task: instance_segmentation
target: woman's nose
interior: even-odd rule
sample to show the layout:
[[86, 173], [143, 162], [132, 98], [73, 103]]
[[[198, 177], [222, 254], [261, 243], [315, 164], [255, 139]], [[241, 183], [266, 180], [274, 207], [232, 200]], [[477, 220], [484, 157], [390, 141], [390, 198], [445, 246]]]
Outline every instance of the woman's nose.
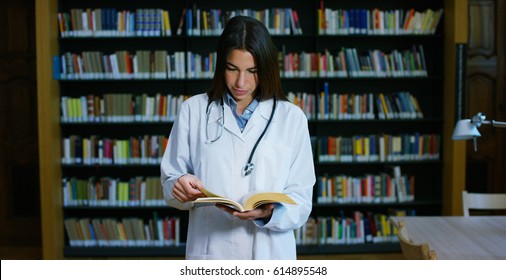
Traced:
[[246, 81], [245, 73], [240, 72], [237, 77], [236, 80], [236, 86], [239, 87], [239, 88], [244, 86]]

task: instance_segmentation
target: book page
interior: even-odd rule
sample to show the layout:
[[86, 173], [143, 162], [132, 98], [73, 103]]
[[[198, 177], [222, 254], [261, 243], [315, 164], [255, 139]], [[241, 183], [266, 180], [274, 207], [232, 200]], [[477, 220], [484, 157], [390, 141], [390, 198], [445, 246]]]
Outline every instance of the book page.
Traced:
[[223, 197], [221, 196], [220, 196], [209, 191], [203, 187], [199, 189], [201, 190], [200, 191], [206, 195], [206, 197]]
[[296, 202], [292, 200], [289, 196], [283, 193], [275, 192], [254, 192], [247, 195], [243, 198], [243, 205], [246, 210], [251, 210], [256, 208], [264, 204], [273, 203], [279, 203], [296, 204]]
[[246, 194], [241, 200], [242, 204], [238, 202], [232, 200], [215, 194], [202, 187], [200, 190], [204, 193], [207, 197], [197, 199], [193, 202], [195, 206], [207, 206], [217, 204], [222, 204], [226, 206], [230, 207], [242, 212], [252, 210], [264, 204], [273, 203], [278, 203], [297, 204], [289, 196], [283, 193], [275, 192], [259, 192], [257, 191]]
[[198, 198], [193, 202], [194, 206], [198, 207], [203, 206], [208, 206], [217, 204], [221, 204], [239, 211], [242, 212], [247, 211], [239, 203], [230, 199], [222, 197], [204, 197], [202, 198]]

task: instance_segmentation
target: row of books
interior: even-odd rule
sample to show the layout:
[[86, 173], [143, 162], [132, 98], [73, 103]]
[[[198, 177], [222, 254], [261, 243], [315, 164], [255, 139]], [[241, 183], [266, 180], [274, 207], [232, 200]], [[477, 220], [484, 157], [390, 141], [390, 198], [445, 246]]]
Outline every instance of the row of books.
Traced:
[[387, 119], [423, 119], [423, 113], [418, 102], [417, 98], [408, 92], [396, 92], [388, 94], [380, 93], [375, 94], [371, 93], [364, 93], [360, 94], [350, 93], [329, 93], [328, 83], [324, 83], [324, 89], [317, 95], [299, 92], [295, 93], [291, 91], [287, 94], [288, 99], [303, 110], [309, 120], [371, 120], [378, 119], [382, 120]]
[[[437, 160], [440, 156], [440, 135], [434, 134], [421, 134], [417, 133], [411, 134], [410, 133], [394, 135], [387, 134], [357, 135], [349, 137], [339, 136], [317, 137], [312, 135], [311, 139], [315, 156], [319, 162], [393, 162], [408, 160]], [[147, 135], [135, 137], [133, 136], [128, 139], [120, 139], [102, 138], [96, 135], [85, 137], [78, 135], [70, 135], [62, 140], [62, 164], [104, 165], [155, 164], [160, 164], [168, 139], [166, 136], [155, 135], [151, 136]]]
[[424, 11], [418, 11], [413, 8], [407, 10], [403, 9], [388, 10], [372, 9], [342, 9], [320, 8], [318, 11], [318, 34], [323, 35], [343, 35], [354, 34], [377, 35], [400, 35], [423, 34], [435, 34], [443, 13], [443, 9], [436, 10], [428, 9]]
[[201, 10], [195, 4], [192, 9], [188, 8], [183, 9], [178, 28], [176, 32], [180, 36], [185, 31], [187, 36], [215, 36], [220, 35], [227, 21], [232, 18], [239, 15], [252, 17], [258, 20], [264, 24], [272, 35], [301, 35], [303, 32], [301, 28], [297, 11], [290, 8], [275, 8], [255, 10], [253, 9], [241, 9], [225, 11], [218, 9]]
[[[73, 8], [66, 12], [58, 12], [58, 24], [61, 37], [85, 37], [162, 36], [173, 36], [172, 28], [169, 11], [158, 8], [129, 10], [118, 10], [114, 8]], [[429, 9], [422, 11], [417, 11], [413, 8], [408, 10], [400, 9], [393, 10], [365, 9], [333, 9], [320, 7], [317, 11], [318, 35], [339, 35], [358, 34], [377, 35], [434, 34], [441, 19], [443, 13], [442, 9], [436, 11]], [[201, 10], [194, 5], [193, 8], [183, 8], [176, 31], [176, 35], [182, 35], [184, 30], [187, 36], [215, 36], [220, 35], [226, 22], [231, 18], [238, 15], [243, 15], [253, 17], [263, 22], [272, 35], [303, 35], [297, 11], [290, 8], [275, 8], [258, 10], [248, 9], [225, 11], [218, 9]]]
[[[157, 8], [150, 9], [120, 10], [113, 8], [104, 8], [90, 9], [74, 8], [69, 11], [58, 13], [59, 32], [61, 37], [112, 37], [139, 36], [152, 37], [169, 36], [173, 34], [169, 11]], [[176, 31], [176, 35], [182, 35], [184, 31], [187, 36], [216, 36], [220, 35], [226, 23], [230, 18], [240, 15], [253, 17], [264, 23], [272, 35], [301, 35], [302, 31], [297, 12], [289, 8], [275, 8], [258, 10], [246, 9], [223, 11], [219, 9], [202, 10], [194, 5], [193, 8], [183, 8]]]
[[440, 157], [440, 135], [436, 134], [405, 133], [403, 134], [380, 134], [345, 136], [332, 136], [322, 137], [312, 136], [311, 138], [315, 157], [320, 163], [331, 162], [394, 162], [410, 160], [414, 161], [427, 160], [438, 160]]
[[62, 179], [63, 193], [63, 206], [70, 206], [110, 207], [126, 207], [149, 206], [165, 206], [162, 190], [159, 177], [146, 177], [138, 176], [125, 180], [117, 178], [93, 176], [87, 179], [81, 179], [74, 177]]
[[78, 135], [71, 135], [68, 137], [64, 137], [62, 141], [62, 164], [103, 165], [135, 165], [139, 164], [144, 165], [155, 165], [160, 164], [168, 141], [168, 137], [161, 135], [146, 135], [135, 137], [133, 136], [128, 139], [115, 139], [93, 135], [86, 137]]
[[[87, 179], [69, 178], [63, 178], [62, 182], [63, 190], [63, 206], [117, 207], [156, 206], [165, 206], [160, 182], [158, 177], [144, 177], [138, 176], [125, 181], [118, 178], [104, 177], [98, 178], [94, 176]], [[393, 177], [386, 173], [382, 173], [374, 175], [369, 174], [359, 177], [346, 175], [326, 176], [319, 176], [317, 182], [317, 203], [376, 203], [409, 202], [414, 200], [414, 176], [400, 175], [400, 167], [396, 166], [398, 174]]]
[[115, 123], [120, 122], [167, 122], [174, 121], [178, 113], [180, 105], [190, 96], [186, 95], [174, 95], [157, 93], [153, 95], [149, 95], [145, 93], [138, 95], [131, 93], [106, 93], [101, 96], [91, 94], [77, 97], [61, 96], [61, 123], [101, 122]]
[[178, 246], [182, 245], [180, 238], [180, 217], [171, 217], [159, 218], [157, 213], [153, 212], [153, 218], [146, 221], [140, 218], [132, 217], [118, 219], [112, 218], [64, 218], [65, 230], [71, 247], [143, 247], [152, 246], [156, 247], [171, 246]]
[[[190, 52], [179, 51], [169, 54], [167, 50], [157, 50], [153, 51], [139, 50], [132, 52], [124, 50], [119, 50], [110, 54], [105, 54], [100, 51], [84, 51], [80, 54], [67, 52], [60, 56], [53, 56], [53, 70], [54, 78], [58, 80], [89, 79], [173, 79], [212, 78], [216, 65], [216, 52], [201, 54]], [[414, 46], [403, 51], [393, 50], [389, 53], [378, 50], [370, 50], [359, 54], [356, 48], [343, 48], [334, 55], [327, 50], [320, 53], [288, 53], [280, 52], [279, 57], [281, 76], [286, 78], [305, 77], [375, 77], [379, 78], [392, 77], [426, 77], [428, 74], [422, 45]]]
[[[176, 217], [159, 218], [155, 211], [154, 217], [146, 222], [142, 219], [133, 217], [117, 219], [111, 218], [65, 218], [64, 223], [70, 247], [142, 247], [153, 246], [157, 247], [182, 245], [180, 238], [180, 219]], [[310, 217], [302, 227], [295, 230], [296, 245], [355, 244], [390, 242], [397, 242], [397, 229], [388, 221], [389, 217], [384, 214], [362, 213], [356, 210], [351, 217]], [[407, 211], [399, 215], [406, 215]]]
[[[102, 122], [107, 123], [132, 122], [170, 122], [175, 120], [181, 104], [191, 96], [187, 95], [174, 95], [157, 93], [153, 95], [128, 93], [106, 93], [101, 96], [90, 94], [77, 97], [61, 96], [61, 123], [70, 123]], [[423, 119], [423, 114], [416, 98], [408, 92], [396, 92], [389, 94], [378, 93], [380, 94], [366, 93], [362, 94], [348, 93], [339, 94], [335, 93], [329, 94], [327, 85], [324, 90], [318, 95], [303, 93], [288, 92], [287, 96], [289, 101], [300, 107], [305, 113], [309, 120], [362, 120], [385, 119]]]
[[175, 79], [210, 78], [213, 76], [216, 64], [216, 52], [212, 52], [207, 54], [199, 54], [191, 52], [178, 51], [170, 54], [165, 50], [157, 50], [153, 51], [139, 50], [135, 52], [131, 52], [124, 50], [119, 50], [110, 54], [105, 54], [100, 51], [84, 51], [80, 54], [76, 53], [67, 52], [60, 56], [53, 56], [53, 75], [55, 80], [78, 80], [101, 79]]
[[169, 11], [161, 9], [136, 9], [135, 11], [123, 10], [118, 10], [115, 8], [98, 8], [94, 9], [88, 8], [84, 9], [80, 8], [73, 8], [66, 12], [58, 12], [58, 19], [60, 38], [71, 37], [125, 37], [138, 36], [149, 37], [172, 36]]
[[423, 119], [423, 113], [421, 109], [417, 99], [412, 95], [408, 92], [400, 92], [387, 95], [380, 93], [376, 96], [376, 101], [379, 119]]
[[381, 203], [404, 202], [409, 202], [414, 201], [415, 182], [414, 175], [400, 174], [400, 166], [394, 166], [394, 177], [385, 172], [377, 174], [366, 174], [362, 176], [341, 175], [329, 176], [319, 176], [317, 180], [317, 202], [322, 204], [335, 203]]
[[310, 217], [306, 223], [302, 227], [295, 230], [296, 243], [299, 245], [322, 245], [331, 244], [335, 245], [354, 244], [393, 242], [398, 242], [397, 234], [397, 230], [393, 224], [388, 221], [390, 216], [414, 215], [414, 211], [400, 210], [392, 210], [390, 214], [374, 213], [369, 212], [365, 213], [354, 211], [350, 216], [346, 216], [342, 213], [338, 216], [328, 216]]
[[410, 49], [400, 50], [392, 50], [388, 53], [380, 50], [370, 50], [359, 53], [356, 48], [342, 48], [333, 55], [327, 48], [322, 52], [311, 53], [305, 52], [295, 53], [282, 51], [278, 58], [281, 71], [281, 76], [286, 78], [303, 77], [374, 77], [378, 78], [395, 77], [427, 77], [428, 75], [425, 59], [424, 49], [422, 45], [413, 45]]

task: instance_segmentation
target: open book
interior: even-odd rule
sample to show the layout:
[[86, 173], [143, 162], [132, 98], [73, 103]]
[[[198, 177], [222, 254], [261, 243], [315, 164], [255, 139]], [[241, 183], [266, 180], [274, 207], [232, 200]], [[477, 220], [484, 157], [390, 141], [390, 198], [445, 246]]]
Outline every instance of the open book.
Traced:
[[255, 192], [249, 193], [242, 198], [240, 203], [231, 199], [220, 196], [208, 191], [204, 187], [200, 190], [208, 197], [198, 198], [192, 203], [197, 207], [201, 206], [205, 206], [217, 204], [221, 204], [235, 209], [241, 212], [249, 211], [254, 209], [264, 204], [273, 203], [278, 203], [297, 204], [289, 196], [283, 193], [275, 192]]

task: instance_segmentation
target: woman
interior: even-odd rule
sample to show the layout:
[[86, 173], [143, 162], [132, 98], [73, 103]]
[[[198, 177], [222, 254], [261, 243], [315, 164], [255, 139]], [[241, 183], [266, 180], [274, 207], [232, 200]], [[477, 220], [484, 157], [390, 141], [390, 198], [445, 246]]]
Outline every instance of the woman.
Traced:
[[[265, 26], [260, 22], [250, 17], [238, 16], [229, 20], [218, 42], [216, 67], [211, 89], [205, 94], [195, 95], [183, 103], [172, 129], [161, 166], [161, 179], [165, 198], [168, 205], [184, 210], [190, 210], [186, 252], [187, 259], [296, 259], [296, 247], [293, 230], [303, 225], [309, 216], [312, 206], [312, 191], [315, 180], [313, 161], [306, 116], [300, 109], [286, 100], [281, 87], [276, 49]], [[255, 191], [284, 192], [298, 204], [268, 204], [253, 210], [241, 213], [225, 206], [195, 208], [191, 202], [205, 195], [200, 191], [204, 187], [213, 193], [238, 201], [246, 194]]]

